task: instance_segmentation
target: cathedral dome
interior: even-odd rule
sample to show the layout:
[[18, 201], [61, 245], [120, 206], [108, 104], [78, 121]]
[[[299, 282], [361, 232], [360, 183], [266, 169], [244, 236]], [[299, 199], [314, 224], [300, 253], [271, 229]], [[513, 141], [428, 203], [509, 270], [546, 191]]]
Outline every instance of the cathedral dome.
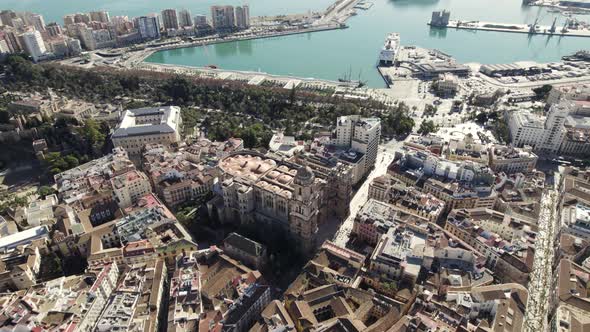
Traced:
[[312, 170], [309, 166], [305, 166], [298, 169], [295, 177], [295, 181], [299, 184], [304, 185], [308, 185], [312, 184], [315, 178], [314, 174]]

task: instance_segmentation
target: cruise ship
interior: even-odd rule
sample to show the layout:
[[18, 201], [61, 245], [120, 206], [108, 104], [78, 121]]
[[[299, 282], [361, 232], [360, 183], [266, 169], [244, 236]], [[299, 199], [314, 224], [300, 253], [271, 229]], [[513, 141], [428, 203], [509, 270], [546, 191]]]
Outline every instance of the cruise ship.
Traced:
[[400, 37], [399, 33], [390, 33], [387, 38], [383, 47], [380, 53], [379, 60], [379, 66], [393, 66], [395, 62], [395, 59], [399, 51], [400, 47]]

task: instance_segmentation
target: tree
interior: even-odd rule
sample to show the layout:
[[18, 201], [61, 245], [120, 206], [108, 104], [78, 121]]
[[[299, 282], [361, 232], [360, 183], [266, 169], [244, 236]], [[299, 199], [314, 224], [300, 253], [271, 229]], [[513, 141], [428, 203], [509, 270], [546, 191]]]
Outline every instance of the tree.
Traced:
[[241, 136], [242, 139], [244, 143], [244, 147], [250, 149], [255, 147], [258, 146], [258, 138], [255, 131], [251, 128], [249, 128], [245, 130]]
[[52, 152], [47, 154], [45, 160], [47, 164], [47, 168], [51, 171], [49, 172], [54, 175], [78, 166], [79, 164], [79, 159], [75, 155], [71, 154], [64, 157], [58, 152]]
[[53, 188], [49, 186], [41, 186], [40, 188], [39, 186], [38, 192], [39, 196], [45, 198], [45, 197], [56, 193], [56, 190]]
[[409, 109], [407, 105], [403, 103], [400, 103], [395, 107], [389, 110], [389, 112], [380, 114], [382, 125], [382, 131], [384, 135], [406, 135], [412, 132], [415, 124], [414, 120], [409, 116]]
[[64, 160], [67, 164], [68, 169], [70, 169], [78, 166], [79, 165], [79, 161], [75, 156], [70, 154], [65, 157]]
[[437, 113], [438, 109], [436, 106], [429, 104], [428, 103], [425, 107], [424, 114], [426, 116], [433, 116]]
[[422, 122], [419, 129], [418, 128], [418, 133], [422, 135], [426, 135], [435, 131], [436, 131], [437, 128], [435, 124], [431, 120], [427, 120]]
[[533, 91], [538, 99], [540, 100], [544, 100], [547, 99], [548, 96], [553, 87], [552, 85], [547, 84], [540, 87], [534, 88]]
[[94, 155], [94, 151], [101, 149], [105, 144], [106, 139], [108, 131], [108, 126], [104, 122], [99, 124], [94, 119], [87, 119], [83, 127], [79, 128], [79, 133], [84, 137], [87, 146], [86, 151], [79, 151], [80, 153]]

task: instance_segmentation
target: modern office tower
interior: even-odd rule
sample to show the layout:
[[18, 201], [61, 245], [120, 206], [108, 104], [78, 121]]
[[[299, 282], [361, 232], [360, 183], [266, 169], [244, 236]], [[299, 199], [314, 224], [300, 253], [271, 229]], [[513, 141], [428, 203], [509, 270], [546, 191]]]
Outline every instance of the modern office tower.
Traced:
[[142, 39], [156, 39], [160, 38], [160, 26], [158, 18], [155, 14], [150, 16], [142, 16], [137, 19], [137, 27], [139, 31], [140, 35]]
[[178, 29], [179, 25], [177, 13], [175, 9], [166, 9], [161, 12], [162, 22], [163, 26], [165, 30], [174, 29]]
[[110, 17], [108, 12], [106, 11], [93, 11], [89, 13], [89, 14], [91, 21], [102, 22], [106, 23], [110, 22]]
[[243, 6], [237, 6], [235, 9], [235, 21], [236, 25], [238, 28], [245, 29], [250, 27], [250, 21], [249, 8], [248, 4]]
[[35, 62], [39, 60], [40, 57], [44, 55], [47, 51], [43, 40], [40, 32], [35, 30], [35, 31], [24, 32], [21, 36], [22, 45], [23, 45], [26, 52], [32, 57]]
[[193, 23], [190, 10], [184, 9], [179, 11], [178, 16], [178, 20], [180, 28], [181, 27], [192, 27]]
[[194, 25], [198, 27], [207, 25], [207, 16], [205, 15], [199, 14], [194, 17]]
[[219, 30], [233, 29], [235, 27], [234, 6], [212, 6], [211, 8], [212, 24], [214, 29]]

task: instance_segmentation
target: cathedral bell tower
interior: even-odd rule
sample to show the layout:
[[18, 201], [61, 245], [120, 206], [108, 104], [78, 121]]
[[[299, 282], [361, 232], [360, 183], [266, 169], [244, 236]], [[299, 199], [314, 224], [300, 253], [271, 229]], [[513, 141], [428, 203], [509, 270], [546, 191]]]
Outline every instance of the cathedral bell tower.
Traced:
[[289, 224], [290, 233], [298, 239], [304, 252], [310, 253], [314, 250], [315, 246], [319, 211], [318, 207], [319, 197], [319, 189], [316, 183], [313, 171], [307, 166], [299, 168], [294, 179], [293, 186], [293, 195], [291, 200]]

